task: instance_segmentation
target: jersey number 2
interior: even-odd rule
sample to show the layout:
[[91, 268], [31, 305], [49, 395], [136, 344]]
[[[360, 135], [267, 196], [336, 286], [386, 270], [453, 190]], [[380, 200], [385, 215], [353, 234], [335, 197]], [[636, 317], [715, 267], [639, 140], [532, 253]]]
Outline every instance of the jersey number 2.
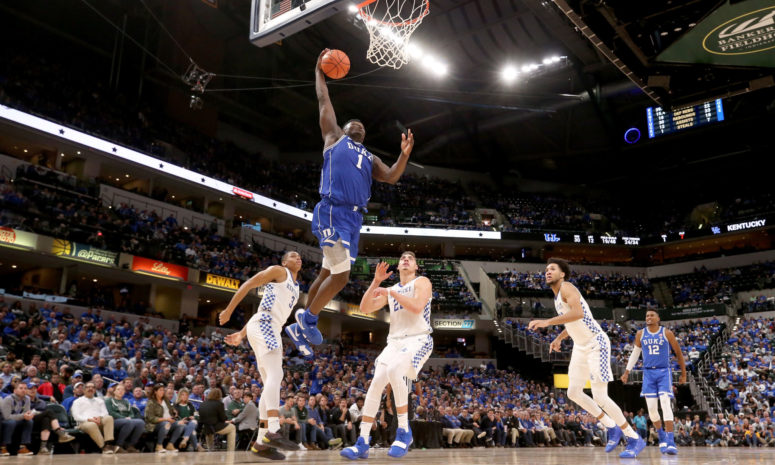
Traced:
[[659, 345], [650, 345], [648, 346], [649, 354], [652, 355], [659, 355], [659, 349], [660, 349]]

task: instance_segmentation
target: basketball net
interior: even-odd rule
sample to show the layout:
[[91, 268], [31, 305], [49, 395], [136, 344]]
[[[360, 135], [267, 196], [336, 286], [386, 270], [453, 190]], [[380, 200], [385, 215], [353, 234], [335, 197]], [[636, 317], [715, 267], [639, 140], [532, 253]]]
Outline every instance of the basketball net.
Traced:
[[370, 35], [370, 42], [366, 57], [370, 62], [379, 66], [398, 69], [409, 61], [410, 55], [408, 50], [409, 40], [412, 34], [429, 12], [429, 0], [366, 0], [358, 5], [359, 13]]

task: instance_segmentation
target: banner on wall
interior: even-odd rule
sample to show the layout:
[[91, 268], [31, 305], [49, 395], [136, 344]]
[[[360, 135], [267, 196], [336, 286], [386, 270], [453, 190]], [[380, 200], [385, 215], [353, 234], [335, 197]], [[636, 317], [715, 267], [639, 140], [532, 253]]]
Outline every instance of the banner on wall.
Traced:
[[157, 260], [150, 259], [142, 257], [134, 256], [132, 260], [132, 271], [156, 275], [175, 279], [188, 280], [188, 268], [183, 266], [168, 263]]
[[52, 246], [51, 251], [54, 255], [70, 259], [111, 266], [116, 266], [118, 262], [119, 253], [101, 249], [88, 245], [61, 239], [55, 239]]
[[[674, 320], [700, 318], [716, 316], [721, 316], [726, 314], [726, 306], [722, 304], [716, 304], [714, 305], [707, 305], [684, 307], [676, 307], [659, 309], [658, 312], [662, 321], [669, 320]], [[628, 309], [629, 319], [640, 321], [644, 321], [647, 309]]]
[[218, 275], [210, 273], [200, 272], [200, 276], [199, 280], [202, 285], [219, 289], [234, 290], [238, 290], [242, 283], [239, 279]]
[[31, 249], [36, 247], [38, 237], [36, 234], [7, 227], [0, 227], [0, 245], [15, 248]]

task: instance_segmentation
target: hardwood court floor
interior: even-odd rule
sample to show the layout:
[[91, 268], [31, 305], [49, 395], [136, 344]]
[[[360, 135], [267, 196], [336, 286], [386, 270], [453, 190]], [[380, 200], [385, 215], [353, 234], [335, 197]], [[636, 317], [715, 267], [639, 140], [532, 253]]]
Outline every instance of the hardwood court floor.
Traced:
[[[775, 464], [775, 448], [699, 448], [681, 447], [677, 456], [662, 456], [656, 447], [647, 447], [637, 459], [619, 459], [617, 453], [606, 454], [602, 448], [532, 448], [506, 449], [498, 448], [412, 450], [403, 459], [388, 458], [386, 449], [372, 449], [369, 460], [361, 460], [355, 463], [378, 465], [441, 465], [466, 464], [496, 465], [505, 464], [572, 465], [598, 465], [607, 464], [628, 465], [651, 464], [670, 465], [689, 464], [693, 465], [710, 464]], [[102, 455], [98, 454], [19, 457], [0, 457], [0, 465], [120, 465], [226, 465], [252, 463], [279, 463], [312, 465], [343, 464], [351, 462], [341, 457], [338, 451], [309, 451], [288, 453], [285, 461], [271, 461], [259, 458], [250, 453], [240, 451], [232, 453], [218, 452], [163, 454], [145, 453], [137, 454]]]

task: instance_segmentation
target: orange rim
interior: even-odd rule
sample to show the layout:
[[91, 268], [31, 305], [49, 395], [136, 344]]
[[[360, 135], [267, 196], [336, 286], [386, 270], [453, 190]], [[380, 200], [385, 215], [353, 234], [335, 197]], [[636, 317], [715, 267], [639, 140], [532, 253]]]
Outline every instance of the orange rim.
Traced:
[[429, 0], [424, 0], [425, 8], [421, 15], [414, 19], [409, 20], [401, 22], [387, 22], [379, 20], [372, 18], [369, 14], [364, 11], [364, 8], [369, 5], [380, 0], [366, 0], [357, 5], [359, 11], [359, 15], [366, 21], [374, 21], [380, 24], [390, 26], [406, 26], [414, 24], [420, 21], [428, 14], [429, 10]]

